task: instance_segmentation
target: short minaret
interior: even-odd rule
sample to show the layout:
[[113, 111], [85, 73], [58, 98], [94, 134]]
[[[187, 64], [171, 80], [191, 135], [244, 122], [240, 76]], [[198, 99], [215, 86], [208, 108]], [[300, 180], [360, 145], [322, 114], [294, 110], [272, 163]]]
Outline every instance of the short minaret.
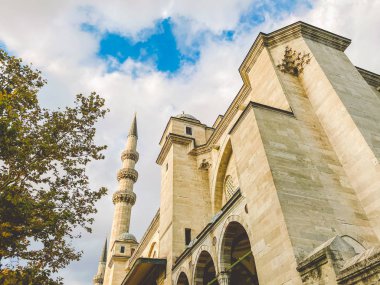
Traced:
[[104, 285], [122, 284], [120, 283], [125, 276], [125, 267], [126, 263], [133, 253], [138, 244], [135, 237], [131, 234], [129, 232], [131, 213], [132, 206], [135, 204], [136, 196], [133, 190], [134, 183], [137, 181], [138, 173], [135, 169], [135, 165], [138, 160], [139, 156], [138, 152], [136, 151], [138, 135], [137, 132], [137, 125], [136, 114], [130, 128], [125, 149], [121, 154], [122, 168], [117, 172], [118, 187], [117, 191], [113, 194], [113, 202], [115, 206], [110, 241], [110, 250], [108, 254], [107, 266], [105, 274]]
[[93, 280], [93, 284], [96, 285], [103, 285], [104, 276], [105, 272], [107, 257], [107, 239], [106, 239], [101, 255], [99, 260], [97, 273], [94, 277]]

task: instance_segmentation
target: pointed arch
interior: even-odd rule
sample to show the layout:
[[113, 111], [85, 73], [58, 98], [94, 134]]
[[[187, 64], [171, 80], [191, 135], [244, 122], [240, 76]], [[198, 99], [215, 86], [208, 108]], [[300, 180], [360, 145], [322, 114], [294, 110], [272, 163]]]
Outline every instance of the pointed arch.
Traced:
[[227, 169], [228, 163], [232, 154], [232, 146], [229, 138], [226, 143], [220, 151], [220, 154], [216, 166], [215, 170], [215, 174], [212, 183], [212, 191], [211, 195], [212, 201], [212, 209], [214, 215], [222, 208], [223, 190], [224, 179]]
[[187, 285], [191, 284], [189, 282], [189, 280], [187, 276], [185, 272], [184, 274], [183, 270], [179, 275], [176, 285]]
[[259, 284], [255, 261], [251, 247], [251, 235], [247, 226], [244, 222], [243, 219], [238, 216], [230, 216], [226, 221], [221, 236], [219, 244], [219, 267], [221, 272], [229, 272], [230, 280], [230, 284], [235, 284], [246, 285], [250, 284], [257, 285]]
[[213, 259], [211, 255], [208, 251], [204, 250], [201, 250], [198, 255], [198, 256], [195, 267], [193, 277], [193, 285], [206, 285], [212, 280], [216, 277], [217, 273], [216, 267]]

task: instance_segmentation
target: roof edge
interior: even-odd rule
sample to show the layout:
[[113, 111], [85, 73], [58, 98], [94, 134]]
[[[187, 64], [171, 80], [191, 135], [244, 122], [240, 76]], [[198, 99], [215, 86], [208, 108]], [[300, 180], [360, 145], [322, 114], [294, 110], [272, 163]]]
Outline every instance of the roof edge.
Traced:
[[341, 51], [345, 51], [352, 41], [347, 38], [314, 26], [301, 21], [299, 21], [279, 29], [267, 34], [262, 32], [260, 32], [250, 49], [247, 55], [240, 66], [239, 71], [244, 81], [248, 80], [247, 75], [249, 68], [256, 60], [261, 50], [265, 47], [273, 47], [295, 38], [303, 37], [326, 45]]

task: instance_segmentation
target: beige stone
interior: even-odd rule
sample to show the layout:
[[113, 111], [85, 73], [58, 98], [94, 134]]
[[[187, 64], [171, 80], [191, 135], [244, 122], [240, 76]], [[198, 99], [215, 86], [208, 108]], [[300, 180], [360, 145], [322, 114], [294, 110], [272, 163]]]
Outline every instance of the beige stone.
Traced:
[[[160, 141], [161, 150], [156, 161], [161, 167], [160, 209], [139, 244], [116, 239], [121, 231], [129, 231], [129, 221], [134, 179], [129, 170], [122, 174], [118, 191], [126, 191], [125, 203], [116, 203], [111, 242], [103, 285], [134, 284], [172, 284], [176, 285], [197, 284], [283, 284], [376, 284], [380, 279], [380, 165], [380, 75], [353, 66], [344, 52], [351, 40], [300, 22], [267, 34], [260, 33], [239, 70], [243, 80], [243, 86], [223, 116], [219, 116], [211, 128], [187, 113], [170, 118]], [[135, 159], [123, 161], [123, 169], [134, 169]], [[126, 150], [136, 151], [136, 140], [130, 139]], [[130, 251], [120, 256], [121, 245]], [[97, 277], [105, 269], [99, 265]]]

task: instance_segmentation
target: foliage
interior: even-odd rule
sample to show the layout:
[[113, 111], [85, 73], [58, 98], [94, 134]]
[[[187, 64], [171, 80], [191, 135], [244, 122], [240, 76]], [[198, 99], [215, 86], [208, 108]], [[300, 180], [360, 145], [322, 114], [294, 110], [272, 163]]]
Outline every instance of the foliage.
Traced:
[[[40, 107], [37, 94], [46, 82], [42, 77], [40, 72], [27, 65], [23, 65], [21, 60], [10, 56], [4, 51], [0, 50], [0, 284], [59, 284], [59, 279], [53, 281], [51, 275], [74, 260], [78, 260], [81, 255], [72, 245], [72, 240], [80, 237], [81, 229], [91, 233], [92, 214], [96, 213], [95, 204], [106, 192], [105, 187], [93, 192], [89, 186], [89, 180], [86, 174], [86, 167], [90, 161], [103, 159], [102, 151], [107, 147], [94, 144], [95, 123], [109, 111], [104, 106], [104, 100], [94, 93], [89, 96], [77, 95], [74, 106], [53, 111]], [[27, 278], [34, 281], [30, 283]]]

